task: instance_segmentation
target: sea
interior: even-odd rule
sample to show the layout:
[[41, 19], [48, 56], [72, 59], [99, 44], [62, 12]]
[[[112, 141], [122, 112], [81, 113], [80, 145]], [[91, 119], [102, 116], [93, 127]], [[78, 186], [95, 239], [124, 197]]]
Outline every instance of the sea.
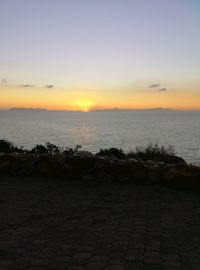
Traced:
[[30, 149], [37, 144], [43, 144], [46, 142], [50, 142], [62, 147], [74, 147], [81, 144], [83, 150], [87, 150], [95, 153], [101, 148], [116, 147], [124, 149], [124, 151], [130, 151], [134, 149], [138, 146], [144, 146], [157, 143], [160, 146], [173, 146], [176, 154], [182, 157], [188, 162], [193, 164], [200, 165], [200, 111], [189, 111], [157, 110], [109, 111], [78, 112], [27, 110], [18, 111], [12, 110], [2, 111], [0, 113], [0, 139], [7, 139], [24, 148]]

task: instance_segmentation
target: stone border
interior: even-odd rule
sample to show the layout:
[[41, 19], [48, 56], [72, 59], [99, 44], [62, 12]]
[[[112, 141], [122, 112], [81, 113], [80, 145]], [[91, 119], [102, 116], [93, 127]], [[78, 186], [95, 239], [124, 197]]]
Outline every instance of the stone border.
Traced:
[[103, 156], [105, 157], [98, 156], [86, 151], [79, 151], [69, 156], [63, 153], [54, 155], [46, 154], [22, 154], [16, 153], [8, 154], [0, 153], [0, 175], [29, 176], [56, 176], [68, 179], [81, 179], [85, 181], [110, 182], [126, 182], [141, 183], [156, 184], [181, 188], [191, 188], [195, 189], [200, 186], [200, 167], [193, 165], [181, 163], [179, 164], [168, 164], [161, 162], [147, 161], [137, 160], [132, 158], [126, 159], [119, 159], [114, 156]]

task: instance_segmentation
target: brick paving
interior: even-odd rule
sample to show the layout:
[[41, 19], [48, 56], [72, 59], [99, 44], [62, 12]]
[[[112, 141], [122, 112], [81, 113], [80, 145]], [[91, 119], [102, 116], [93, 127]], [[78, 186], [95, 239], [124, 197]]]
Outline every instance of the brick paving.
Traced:
[[173, 270], [180, 269], [187, 270], [200, 269], [200, 195], [163, 188], [125, 184], [99, 184], [85, 183], [77, 181], [71, 182], [55, 179], [5, 178], [0, 180], [0, 270], [41, 270], [45, 269], [96, 270], [149, 270], [168, 269]]

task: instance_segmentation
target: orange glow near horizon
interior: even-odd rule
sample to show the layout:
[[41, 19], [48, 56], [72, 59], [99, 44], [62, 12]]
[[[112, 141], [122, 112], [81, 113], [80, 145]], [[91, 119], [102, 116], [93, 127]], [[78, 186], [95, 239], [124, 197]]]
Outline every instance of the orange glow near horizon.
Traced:
[[105, 90], [97, 90], [99, 89], [90, 90], [66, 91], [62, 89], [57, 89], [49, 91], [42, 89], [26, 89], [5, 87], [0, 89], [0, 109], [8, 109], [13, 107], [44, 108], [54, 110], [79, 110], [85, 112], [96, 109], [110, 109], [114, 108], [125, 109], [144, 109], [161, 107], [164, 108], [194, 110], [200, 110], [200, 92], [195, 90], [191, 91], [180, 90], [168, 91], [163, 93], [152, 91], [142, 91], [136, 90], [130, 93], [117, 92], [113, 91], [109, 92]]
[[87, 112], [91, 110], [92, 106], [94, 106], [94, 103], [92, 101], [86, 100], [81, 100], [83, 101], [79, 101], [74, 104], [78, 107], [76, 108], [84, 112]]

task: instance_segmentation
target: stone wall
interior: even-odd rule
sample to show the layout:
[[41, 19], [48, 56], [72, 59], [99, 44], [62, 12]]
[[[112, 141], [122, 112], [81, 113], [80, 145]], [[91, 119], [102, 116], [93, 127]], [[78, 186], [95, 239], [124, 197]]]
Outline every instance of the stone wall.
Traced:
[[128, 159], [119, 159], [114, 156], [103, 156], [105, 157], [98, 156], [86, 151], [79, 151], [72, 155], [59, 154], [55, 155], [43, 154], [38, 155], [34, 154], [18, 154], [14, 153], [10, 154], [0, 154], [0, 175], [29, 176], [57, 176], [68, 179], [81, 179], [85, 181], [127, 182], [156, 184], [168, 186], [173, 186], [183, 188], [195, 188], [200, 186], [200, 167], [183, 163], [177, 164], [168, 164], [160, 162], [146, 161], [138, 160], [130, 158]]

